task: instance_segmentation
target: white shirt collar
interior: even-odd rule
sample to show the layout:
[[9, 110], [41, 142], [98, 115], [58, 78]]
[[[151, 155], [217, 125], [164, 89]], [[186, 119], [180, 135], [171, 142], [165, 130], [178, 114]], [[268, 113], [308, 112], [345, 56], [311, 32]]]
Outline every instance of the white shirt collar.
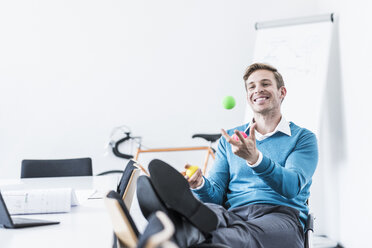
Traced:
[[[261, 141], [273, 135], [278, 132], [281, 132], [289, 136], [291, 136], [290, 123], [282, 116], [281, 120], [280, 121], [276, 127], [273, 132], [268, 133], [264, 135], [260, 134], [256, 129], [255, 131], [255, 135], [257, 140]], [[247, 131], [253, 123], [253, 118], [252, 120], [247, 128], [246, 128], [245, 132], [247, 132]]]

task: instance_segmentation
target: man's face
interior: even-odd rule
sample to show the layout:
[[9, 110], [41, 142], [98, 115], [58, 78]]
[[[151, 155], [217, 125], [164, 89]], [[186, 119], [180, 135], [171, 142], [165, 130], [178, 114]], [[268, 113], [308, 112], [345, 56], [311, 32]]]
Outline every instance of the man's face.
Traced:
[[251, 74], [248, 78], [246, 82], [247, 90], [247, 98], [248, 102], [252, 109], [254, 113], [266, 114], [271, 113], [278, 111], [280, 114], [280, 105], [286, 94], [286, 88], [283, 86], [278, 89], [276, 81], [274, 75], [271, 71], [265, 70], [257, 70]]

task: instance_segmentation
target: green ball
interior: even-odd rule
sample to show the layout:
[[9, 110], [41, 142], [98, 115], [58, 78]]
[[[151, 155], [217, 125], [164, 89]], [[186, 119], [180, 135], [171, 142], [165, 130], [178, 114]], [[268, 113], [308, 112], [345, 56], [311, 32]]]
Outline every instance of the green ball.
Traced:
[[225, 96], [223, 99], [222, 103], [224, 108], [227, 109], [231, 109], [235, 107], [236, 102], [234, 98], [235, 97], [229, 96]]

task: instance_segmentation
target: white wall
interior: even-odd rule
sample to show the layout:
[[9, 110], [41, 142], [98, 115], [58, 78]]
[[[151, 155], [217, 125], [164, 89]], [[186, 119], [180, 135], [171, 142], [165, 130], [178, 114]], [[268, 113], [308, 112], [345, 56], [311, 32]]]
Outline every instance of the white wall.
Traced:
[[[0, 152], [0, 178], [19, 177], [21, 160], [25, 158], [62, 158], [88, 156], [93, 158], [95, 172], [122, 167], [124, 162], [110, 154], [104, 157], [104, 146], [107, 142], [112, 128], [124, 124], [130, 126], [134, 134], [143, 136], [143, 144], [152, 147], [203, 145], [202, 141], [192, 140], [190, 136], [197, 132], [219, 132], [221, 127], [228, 128], [241, 124], [244, 116], [244, 91], [242, 76], [244, 69], [251, 61], [255, 36], [254, 23], [258, 21], [312, 13], [315, 6], [307, 1], [286, 0], [279, 3], [271, 0], [258, 3], [251, 1], [130, 1], [32, 1], [19, 0], [0, 2]], [[224, 95], [233, 95], [237, 100], [237, 107], [229, 112], [220, 106]], [[284, 5], [291, 6], [279, 12], [274, 11]]]
[[325, 183], [324, 188], [327, 193], [326, 207], [327, 217], [327, 230], [330, 235], [339, 240], [346, 247], [368, 247], [370, 240], [372, 215], [370, 210], [371, 202], [371, 191], [370, 176], [372, 172], [370, 153], [372, 134], [371, 130], [372, 120], [370, 94], [372, 89], [369, 77], [370, 67], [372, 33], [369, 25], [372, 21], [370, 13], [372, 9], [372, 3], [359, 0], [350, 2], [345, 0], [339, 1], [328, 0], [326, 1], [318, 1], [318, 10], [327, 12], [332, 11], [338, 14], [339, 19], [338, 28], [339, 44], [337, 62], [329, 65], [332, 71], [338, 70], [339, 78], [330, 79], [329, 100], [327, 108], [328, 116], [326, 123], [329, 126], [325, 130], [329, 138], [327, 142], [329, 147], [326, 158], [329, 163], [324, 172]]

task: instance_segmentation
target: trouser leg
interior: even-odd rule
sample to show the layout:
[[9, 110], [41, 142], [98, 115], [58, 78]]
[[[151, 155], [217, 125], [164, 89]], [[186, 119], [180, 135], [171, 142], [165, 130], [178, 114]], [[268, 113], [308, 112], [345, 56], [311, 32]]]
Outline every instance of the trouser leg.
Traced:
[[217, 229], [211, 233], [211, 237], [209, 242], [226, 244], [231, 247], [268, 248], [281, 248], [279, 247], [292, 248], [303, 247], [304, 239], [302, 228], [298, 218], [298, 210], [283, 206], [259, 205], [254, 205], [246, 206], [235, 209], [229, 211], [220, 206], [213, 204], [208, 204], [209, 207], [212, 208], [217, 215], [219, 220], [219, 224]]
[[204, 234], [186, 220], [183, 221], [182, 228], [177, 228], [177, 235], [185, 238], [183, 243], [188, 245], [181, 247], [188, 247], [199, 243], [203, 241], [206, 236], [206, 243], [224, 244], [230, 247], [249, 248], [299, 248], [304, 246], [304, 236], [301, 224], [300, 224], [297, 210], [285, 206], [257, 205], [246, 206], [230, 210], [227, 210], [220, 205], [212, 204], [205, 204], [216, 213], [219, 222], [217, 229], [209, 234]]
[[204, 234], [187, 220], [183, 218], [182, 217], [183, 221], [179, 223], [178, 222], [175, 232], [175, 237], [177, 237], [177, 244], [181, 247], [189, 247], [195, 244], [203, 243], [206, 239], [206, 235]]

